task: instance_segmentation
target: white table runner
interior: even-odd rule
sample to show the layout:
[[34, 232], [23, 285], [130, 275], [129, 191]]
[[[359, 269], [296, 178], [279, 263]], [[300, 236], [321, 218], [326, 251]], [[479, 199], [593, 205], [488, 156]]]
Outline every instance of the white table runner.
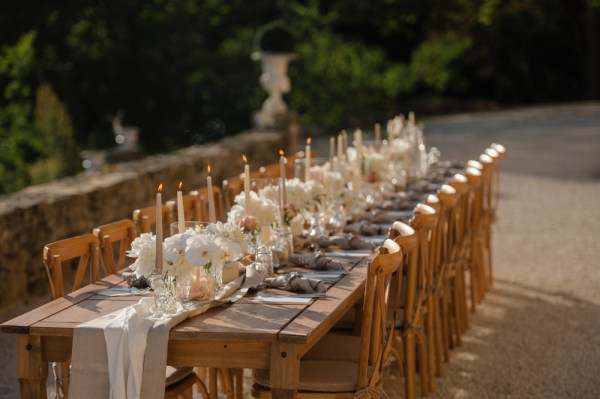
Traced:
[[225, 302], [234, 302], [242, 298], [251, 287], [257, 286], [264, 280], [264, 276], [252, 267], [248, 267], [245, 275], [227, 284], [214, 301], [200, 303], [173, 316], [156, 321], [149, 318], [150, 310], [154, 303], [153, 298], [142, 298], [137, 304], [76, 326], [74, 330], [69, 396], [73, 398], [100, 399], [158, 399], [164, 397], [166, 364], [169, 330], [187, 318], [193, 317]]

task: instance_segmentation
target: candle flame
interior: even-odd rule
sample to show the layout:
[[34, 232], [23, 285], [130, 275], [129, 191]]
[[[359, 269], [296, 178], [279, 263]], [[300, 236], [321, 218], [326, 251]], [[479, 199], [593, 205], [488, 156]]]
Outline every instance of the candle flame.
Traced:
[[245, 154], [243, 154], [242, 157], [244, 163], [248, 163], [247, 156], [246, 158]]
[[178, 190], [181, 191], [182, 189], [182, 181], [180, 181], [178, 185]]
[[211, 168], [209, 163], [207, 169], [208, 170], [208, 174], [212, 173], [211, 172]]
[[158, 187], [158, 193], [161, 193], [162, 192], [162, 188], [163, 186], [161, 182]]
[[310, 145], [312, 141], [313, 140], [309, 137], [308, 139], [307, 137], [306, 144], [309, 145]]
[[279, 155], [282, 156], [284, 155], [284, 153], [283, 149], [280, 149], [279, 151]]

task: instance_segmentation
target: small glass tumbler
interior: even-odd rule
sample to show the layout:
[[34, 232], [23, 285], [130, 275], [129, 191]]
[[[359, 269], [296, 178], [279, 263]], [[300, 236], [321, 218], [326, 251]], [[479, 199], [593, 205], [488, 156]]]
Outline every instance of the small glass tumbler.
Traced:
[[154, 310], [152, 316], [153, 318], [158, 319], [163, 318], [164, 314], [166, 298], [165, 281], [161, 275], [153, 275], [151, 278], [151, 285], [153, 290], [154, 304]]

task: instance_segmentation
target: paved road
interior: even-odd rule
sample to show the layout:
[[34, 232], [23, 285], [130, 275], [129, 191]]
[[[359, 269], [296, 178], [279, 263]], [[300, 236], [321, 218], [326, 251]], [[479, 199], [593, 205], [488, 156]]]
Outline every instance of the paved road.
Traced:
[[[509, 152], [502, 165], [501, 200], [498, 223], [494, 231], [495, 286], [471, 320], [471, 328], [465, 336], [463, 346], [453, 352], [451, 362], [444, 367], [445, 375], [437, 380], [438, 386], [430, 398], [600, 398], [600, 314], [600, 204], [600, 103], [587, 103], [476, 114], [466, 114], [432, 118], [424, 121], [427, 144], [438, 147], [446, 159], [475, 159], [490, 142], [504, 143]], [[0, 376], [0, 398], [17, 398], [18, 386], [15, 379], [13, 336], [0, 336], [0, 357], [3, 361]], [[403, 397], [402, 380], [396, 377], [398, 370], [392, 366], [388, 374], [386, 389], [392, 398]]]

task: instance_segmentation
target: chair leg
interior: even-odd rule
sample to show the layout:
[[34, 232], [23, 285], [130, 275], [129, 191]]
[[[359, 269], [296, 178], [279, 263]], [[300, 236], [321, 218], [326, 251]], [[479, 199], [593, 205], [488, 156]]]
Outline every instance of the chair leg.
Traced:
[[62, 362], [61, 365], [61, 370], [60, 383], [62, 387], [63, 393], [63, 399], [68, 399], [69, 386], [70, 382], [70, 363], [68, 362]]
[[486, 230], [486, 243], [487, 265], [488, 270], [487, 275], [487, 286], [488, 288], [492, 287], [493, 283], [493, 276], [492, 259], [491, 236], [491, 219]]
[[218, 368], [218, 374], [220, 377], [220, 381], [222, 389], [226, 395], [227, 399], [234, 399], [234, 395], [233, 378], [231, 373], [229, 369], [225, 368]]
[[461, 296], [459, 287], [460, 285], [459, 277], [460, 276], [456, 275], [453, 281], [452, 300], [452, 312], [454, 316], [451, 320], [454, 324], [456, 343], [457, 347], [461, 345], [462, 324], [463, 314], [462, 316]]
[[442, 345], [443, 351], [444, 361], [448, 362], [450, 359], [451, 331], [449, 325], [451, 315], [449, 311], [449, 300], [450, 296], [448, 294], [453, 291], [447, 291], [451, 289], [451, 286], [446, 281], [447, 289], [444, 295], [440, 300], [441, 307], [440, 310], [442, 329]]
[[[416, 357], [415, 338], [411, 330], [403, 337], [404, 351], [403, 364], [405, 380], [405, 391], [407, 399], [415, 399], [416, 383]], [[422, 394], [426, 396], [426, 393]]]
[[244, 369], [239, 368], [241, 369], [231, 369], [234, 381], [235, 399], [243, 399], [244, 393], [243, 377], [243, 373]]
[[[429, 308], [427, 312], [427, 318], [426, 327], [427, 331], [426, 336], [427, 343], [426, 344], [427, 359], [428, 363], [427, 365], [429, 388], [433, 392], [435, 389], [435, 345], [434, 319], [435, 315], [435, 304], [433, 309]], [[429, 300], [430, 304], [434, 302], [431, 296]]]
[[442, 360], [443, 354], [443, 342], [442, 333], [443, 329], [442, 324], [442, 318], [441, 316], [442, 312], [440, 304], [442, 298], [438, 298], [436, 294], [434, 294], [432, 303], [434, 308], [433, 317], [434, 348], [435, 362], [435, 376], [442, 376], [443, 374]]
[[216, 368], [211, 367], [208, 371], [209, 377], [209, 387], [208, 387], [210, 399], [218, 399], [218, 386], [217, 382], [218, 376], [218, 369]]
[[461, 318], [461, 333], [465, 333], [469, 326], [468, 318], [467, 295], [466, 291], [465, 272], [462, 262], [457, 263], [457, 270], [456, 281], [458, 285], [459, 299], [460, 312]]
[[419, 360], [419, 370], [421, 386], [421, 396], [427, 396], [429, 392], [428, 372], [427, 371], [428, 367], [426, 345], [426, 338], [424, 334], [421, 334], [417, 339], [417, 348]]

